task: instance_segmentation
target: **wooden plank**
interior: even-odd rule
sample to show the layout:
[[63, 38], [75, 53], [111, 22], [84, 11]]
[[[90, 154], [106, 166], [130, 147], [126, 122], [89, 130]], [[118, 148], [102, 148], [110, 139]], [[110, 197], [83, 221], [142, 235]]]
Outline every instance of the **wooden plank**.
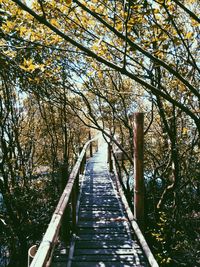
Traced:
[[95, 222], [87, 221], [79, 221], [77, 225], [78, 227], [87, 228], [115, 228], [119, 229], [120, 228], [124, 228], [126, 222], [121, 222], [123, 221], [119, 222], [105, 221], [101, 220], [103, 221], [93, 221]]
[[86, 234], [110, 234], [108, 233], [113, 234], [127, 234], [127, 230], [124, 228], [111, 228], [103, 227], [105, 228], [100, 227], [96, 228], [91, 227], [85, 228], [79, 227], [77, 230], [77, 235], [85, 233]]
[[79, 220], [80, 222], [85, 221], [101, 221], [103, 220], [108, 221], [123, 220], [127, 220], [126, 218], [122, 217], [117, 214], [116, 215], [104, 214], [101, 215], [97, 214], [87, 213], [89, 214], [81, 215], [81, 219], [80, 217]]
[[114, 239], [110, 241], [111, 240], [105, 240], [104, 238], [104, 241], [96, 241], [98, 240], [90, 241], [79, 241], [81, 240], [76, 241], [75, 248], [76, 249], [86, 249], [84, 248], [91, 249], [101, 249], [106, 248], [112, 249], [116, 248], [116, 249], [120, 248], [127, 249], [132, 249], [132, 244], [131, 240], [125, 240], [127, 241], [121, 240], [116, 240]]
[[[115, 197], [115, 193], [113, 192], [103, 192], [105, 191], [99, 192], [99, 189], [98, 191], [97, 189], [95, 194], [97, 198], [100, 197], [111, 197], [109, 196]], [[82, 192], [84, 193], [84, 194], [83, 198], [85, 195], [86, 199], [88, 196], [91, 196], [91, 192], [87, 192], [86, 190]]]
[[115, 212], [119, 211], [119, 207], [118, 205], [112, 206], [95, 206], [81, 205], [79, 209], [79, 212], [85, 212], [89, 211], [87, 212], [96, 211], [102, 211], [113, 212], [111, 211]]
[[102, 196], [101, 198], [90, 198], [90, 199], [88, 198], [81, 200], [80, 205], [89, 205], [87, 204], [94, 205], [99, 205], [97, 206], [106, 205], [114, 205], [119, 207], [118, 202], [117, 204], [117, 199], [115, 198], [105, 198], [105, 200]]
[[81, 215], [80, 219], [89, 217], [89, 219], [91, 215], [96, 217], [96, 216], [100, 217], [98, 216], [104, 216], [112, 218], [113, 217], [119, 217], [121, 216], [122, 218], [122, 215], [120, 211], [114, 211], [110, 212], [112, 211], [102, 210], [93, 210], [89, 211], [91, 210], [84, 211], [86, 210], [82, 210], [80, 214]]
[[77, 237], [79, 242], [80, 241], [88, 241], [97, 240], [95, 241], [102, 240], [100, 241], [104, 240], [109, 241], [113, 240], [118, 241], [123, 241], [130, 240], [129, 235], [124, 233], [125, 234], [117, 233], [98, 233], [100, 234], [93, 233], [89, 233], [87, 234], [79, 234]]
[[80, 202], [80, 206], [99, 206], [97, 207], [106, 206], [112, 206], [110, 205], [117, 207], [118, 207], [118, 211], [120, 209], [119, 204], [117, 201], [117, 199], [114, 201], [100, 200], [96, 199], [95, 201], [95, 199], [92, 201], [85, 200]]
[[77, 255], [73, 257], [72, 261], [85, 262], [83, 261], [92, 262], [97, 262], [101, 261], [108, 262], [119, 261], [130, 262], [134, 263], [135, 261], [135, 257], [132, 253], [132, 255], [115, 255], [117, 254], [109, 255], [98, 255], [98, 257], [97, 259], [97, 255], [92, 255], [92, 254], [90, 255]]
[[100, 261], [98, 262], [74, 262], [72, 263], [72, 267], [135, 267], [133, 266], [138, 267], [138, 265], [136, 265], [130, 262], [116, 261], [112, 263], [113, 262], [108, 262]]
[[104, 193], [110, 190], [110, 191], [112, 190], [112, 186], [110, 185], [106, 185], [104, 184], [100, 185], [100, 184], [97, 186], [89, 184], [90, 185], [83, 185], [88, 187], [86, 188], [84, 188], [83, 193], [85, 189], [85, 191], [87, 191], [92, 192], [96, 192], [94, 191], [99, 192], [101, 191], [103, 193]]
[[108, 255], [133, 255], [133, 251], [132, 249], [122, 248], [113, 249], [108, 248], [102, 249], [90, 249], [84, 248], [86, 249], [76, 249], [74, 252], [75, 257], [77, 255]]
[[111, 192], [114, 193], [112, 190], [112, 186], [111, 184], [107, 184], [101, 183], [103, 184], [96, 185], [92, 184], [84, 185], [84, 186], [82, 190], [83, 190], [83, 193], [95, 193], [95, 192], [99, 195], [110, 194]]
[[98, 194], [98, 192], [95, 193], [97, 194], [93, 194], [89, 193], [84, 195], [81, 199], [82, 200], [88, 199], [86, 200], [97, 199], [97, 200], [100, 199], [111, 200], [116, 201], [117, 198], [115, 194], [114, 193], [110, 194]]
[[94, 209], [96, 210], [100, 208], [104, 210], [109, 210], [107, 211], [111, 210], [109, 211], [114, 210], [119, 210], [119, 205], [113, 204], [114, 205], [108, 204], [110, 205], [106, 204], [100, 206], [102, 207], [98, 206], [98, 204], [97, 203], [92, 205], [92, 203], [88, 204], [84, 203], [83, 202], [80, 206], [81, 209], [84, 210], [82, 209], [86, 210], [90, 210]]

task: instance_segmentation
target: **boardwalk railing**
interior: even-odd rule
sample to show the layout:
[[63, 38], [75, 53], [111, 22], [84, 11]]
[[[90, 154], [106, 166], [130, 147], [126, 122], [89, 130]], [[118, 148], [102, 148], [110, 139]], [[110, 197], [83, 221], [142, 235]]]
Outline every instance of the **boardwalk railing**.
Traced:
[[72, 216], [72, 225], [76, 225], [76, 208], [78, 192], [79, 178], [79, 174], [84, 172], [84, 165], [86, 161], [86, 152], [92, 142], [98, 138], [94, 138], [86, 143], [83, 148], [75, 165], [70, 175], [66, 186], [61, 196], [57, 206], [54, 212], [46, 232], [44, 235], [39, 247], [29, 267], [46, 267], [50, 266], [53, 253], [56, 244], [57, 244], [63, 216], [71, 198]]
[[159, 267], [159, 266], [152, 253], [139, 226], [130, 208], [121, 185], [120, 180], [118, 175], [117, 170], [115, 159], [116, 158], [112, 157], [113, 161], [113, 170], [114, 172], [117, 189], [119, 193], [123, 204], [125, 209], [130, 223], [135, 234], [148, 261], [151, 267]]

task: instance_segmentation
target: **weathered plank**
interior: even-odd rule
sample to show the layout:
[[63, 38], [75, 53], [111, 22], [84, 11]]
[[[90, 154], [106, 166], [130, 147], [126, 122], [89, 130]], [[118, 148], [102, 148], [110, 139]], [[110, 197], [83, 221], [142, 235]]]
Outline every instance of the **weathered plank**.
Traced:
[[106, 212], [117, 212], [119, 211], [118, 206], [103, 206], [99, 207], [97, 206], [81, 205], [79, 209], [79, 212], [93, 212], [97, 211], [101, 212], [99, 211]]
[[107, 262], [101, 261], [99, 262], [74, 262], [72, 263], [72, 267], [135, 267], [133, 266], [138, 267], [138, 265], [136, 265], [130, 262], [116, 261], [112, 263], [113, 262]]
[[114, 240], [114, 242], [119, 241], [125, 241], [130, 239], [129, 235], [124, 232], [125, 233], [112, 233], [108, 232], [110, 233], [104, 233], [94, 234], [96, 233], [80, 234], [78, 236], [78, 240], [81, 241], [91, 241], [96, 240], [94, 241], [103, 240], [110, 241]]
[[121, 221], [121, 222], [110, 221], [106, 221], [100, 218], [99, 221], [93, 221], [95, 222], [89, 221], [79, 221], [77, 225], [79, 227], [92, 228], [90, 227], [95, 228], [124, 228], [125, 226], [125, 222]]
[[76, 262], [74, 261], [81, 262], [79, 261], [85, 262], [83, 261], [92, 262], [102, 262], [100, 261], [107, 262], [112, 262], [119, 261], [130, 262], [134, 263], [135, 261], [135, 257], [132, 253], [132, 255], [121, 255], [117, 254], [109, 255], [97, 255], [99, 256], [92, 254], [89, 255], [77, 255], [72, 258], [72, 261]]
[[113, 239], [115, 240], [108, 240], [100, 241], [96, 240], [92, 241], [88, 241], [84, 240], [80, 241], [80, 240], [76, 242], [75, 249], [86, 249], [84, 248], [90, 249], [94, 249], [107, 248], [111, 249], [118, 248], [126, 248], [131, 249], [132, 247], [132, 242], [129, 240], [117, 240]]
[[98, 248], [100, 249], [92, 248], [90, 249], [86, 247], [85, 249], [75, 249], [74, 253], [75, 257], [77, 255], [105, 255], [132, 255], [133, 253], [133, 252], [132, 248], [122, 248], [117, 247], [116, 249], [110, 248], [102, 248], [104, 249]]
[[78, 227], [77, 230], [77, 234], [78, 236], [82, 234], [109, 234], [109, 233], [114, 235], [115, 234], [127, 234], [127, 232], [125, 228], [106, 228], [108, 227], [100, 228], [101, 227], [95, 228], [90, 227], [88, 228], [84, 228]]
[[98, 220], [99, 218], [103, 219], [102, 218], [106, 220], [113, 219], [117, 220], [118, 219], [122, 219], [120, 212], [116, 211], [111, 212], [109, 211], [100, 211], [97, 210], [93, 211], [86, 211], [88, 212], [82, 211], [80, 220], [82, 221], [85, 220]]

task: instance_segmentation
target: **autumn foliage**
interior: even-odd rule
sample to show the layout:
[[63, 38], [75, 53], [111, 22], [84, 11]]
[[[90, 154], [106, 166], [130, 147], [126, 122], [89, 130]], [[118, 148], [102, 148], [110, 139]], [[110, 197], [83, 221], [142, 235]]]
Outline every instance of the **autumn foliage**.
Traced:
[[10, 267], [14, 261], [16, 266], [25, 266], [27, 249], [34, 242], [39, 240], [48, 222], [60, 192], [60, 172], [63, 167], [66, 172], [66, 179], [78, 155], [80, 148], [88, 138], [89, 129], [102, 132], [106, 139], [112, 142], [114, 150], [123, 153], [117, 165], [123, 188], [131, 207], [133, 190], [133, 139], [132, 114], [136, 111], [145, 112], [145, 162], [146, 206], [146, 236], [160, 266], [196, 266], [200, 265], [199, 244], [200, 146], [199, 138], [200, 130], [200, 98], [199, 83], [200, 79], [199, 50], [200, 2], [196, 0], [146, 0], [128, 1], [40, 0], [36, 1], [0, 0], [0, 144], [0, 189], [5, 205], [0, 211], [0, 228], [3, 234], [0, 238], [0, 243], [7, 247], [10, 253]]

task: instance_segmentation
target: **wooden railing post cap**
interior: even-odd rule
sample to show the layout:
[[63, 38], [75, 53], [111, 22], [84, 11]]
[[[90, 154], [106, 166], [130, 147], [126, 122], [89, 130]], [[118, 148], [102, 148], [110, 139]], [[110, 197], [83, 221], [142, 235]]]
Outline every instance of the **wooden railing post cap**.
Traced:
[[144, 114], [143, 112], [137, 112], [135, 113], [134, 114], [134, 118], [137, 120], [143, 120]]

